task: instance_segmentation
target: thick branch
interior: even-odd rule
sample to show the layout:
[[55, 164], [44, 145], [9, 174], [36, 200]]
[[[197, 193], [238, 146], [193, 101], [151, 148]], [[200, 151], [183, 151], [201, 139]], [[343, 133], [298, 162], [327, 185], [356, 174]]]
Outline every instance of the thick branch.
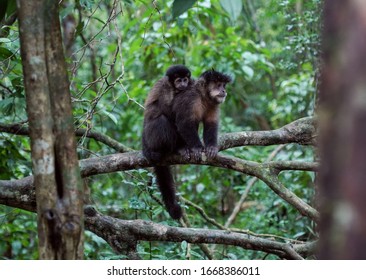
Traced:
[[315, 162], [292, 161], [291, 161], [270, 161], [272, 162], [264, 163], [263, 162], [262, 167], [267, 168], [274, 169], [279, 172], [281, 171], [288, 170], [308, 171], [312, 171], [314, 172], [318, 171], [319, 164]]
[[[118, 219], [107, 216], [104, 216], [97, 212], [92, 210], [87, 212], [86, 217], [86, 228], [90, 230], [106, 240], [110, 240], [112, 244], [116, 245], [116, 235], [120, 243], [133, 243], [139, 240], [150, 241], [161, 241], [178, 242], [187, 241], [188, 243], [197, 244], [203, 243], [210, 244], [220, 244], [237, 246], [251, 250], [257, 250], [277, 255], [282, 258], [295, 259], [303, 259], [296, 251], [296, 245], [292, 246], [288, 244], [257, 237], [246, 234], [237, 233], [221, 230], [182, 228], [173, 227], [142, 220], [135, 220], [131, 221]], [[300, 248], [303, 250], [303, 246]]]
[[[299, 259], [301, 254], [304, 257], [312, 254], [315, 247], [310, 244], [288, 244], [274, 241], [248, 234], [236, 233], [224, 230], [197, 229], [172, 227], [141, 220], [134, 220], [132, 221], [122, 220], [102, 215], [95, 210], [92, 206], [85, 207], [85, 228], [96, 234], [105, 240], [114, 248], [119, 251], [123, 248], [126, 248], [125, 244], [132, 244], [140, 240], [149, 241], [164, 241], [177, 242], [186, 241], [190, 243], [198, 244], [202, 243], [232, 245], [241, 247], [245, 249], [257, 250], [277, 255], [282, 258]], [[0, 188], [0, 202], [6, 191], [8, 196], [11, 192], [13, 198], [8, 205], [35, 212], [36, 208], [35, 195], [34, 190], [25, 185], [13, 185], [10, 183]], [[31, 176], [26, 179], [30, 180]], [[11, 203], [17, 201], [19, 203]]]
[[[275, 241], [271, 241], [254, 235], [222, 231], [183, 229], [168, 227], [142, 221], [124, 221], [104, 216], [94, 210], [86, 212], [86, 228], [101, 236], [114, 248], [119, 251], [129, 248], [135, 248], [137, 240], [158, 241], [168, 241], [179, 242], [183, 240], [192, 243], [208, 243], [232, 245], [239, 246], [246, 249], [259, 250], [277, 255], [282, 258], [289, 258], [296, 259], [311, 254], [314, 250], [314, 243], [307, 243], [303, 245], [296, 244], [292, 246]], [[204, 153], [201, 161], [186, 160], [179, 156], [171, 156], [166, 160], [165, 164], [202, 164], [226, 168], [250, 175], [262, 180], [278, 195], [293, 206], [301, 213], [318, 222], [318, 212], [285, 187], [278, 179], [277, 174], [284, 170], [301, 170], [316, 171], [319, 164], [315, 163], [288, 161], [258, 163], [220, 154], [215, 160], [206, 160]], [[83, 177], [106, 173], [149, 167], [149, 162], [142, 156], [141, 152], [127, 152], [82, 160], [78, 163]], [[0, 181], [0, 203], [32, 211], [35, 206], [35, 199], [34, 190], [32, 185], [33, 177], [28, 177], [24, 179], [11, 181]], [[233, 134], [222, 136], [223, 149], [237, 146], [239, 142], [232, 138]], [[288, 131], [293, 134], [292, 125], [291, 124], [281, 129]], [[286, 133], [282, 133], [283, 139], [290, 139], [294, 142], [295, 137], [290, 138]], [[274, 143], [275, 138], [267, 139], [267, 144]], [[252, 139], [245, 143], [256, 145], [256, 141]], [[297, 138], [297, 143], [306, 143], [299, 140], [305, 138]], [[263, 135], [267, 132], [256, 132]], [[89, 211], [94, 207], [87, 207]], [[305, 124], [310, 121], [305, 119]], [[22, 131], [21, 127], [17, 128]]]
[[5, 205], [34, 212], [36, 208], [36, 204], [35, 189], [33, 185], [33, 176], [29, 176], [25, 178], [20, 180], [7, 181], [5, 180], [0, 180], [0, 203]]
[[[108, 242], [115, 250], [120, 251], [133, 246], [138, 241], [158, 241], [179, 242], [186, 241], [193, 244], [199, 244], [203, 243], [210, 244], [218, 244], [238, 246], [245, 249], [262, 251], [268, 253], [275, 254], [281, 258], [292, 259], [300, 259], [309, 255], [313, 254], [314, 250], [313, 242], [302, 244], [289, 244], [258, 237], [248, 234], [236, 233], [224, 230], [198, 229], [173, 227], [142, 220], [135, 220], [131, 221], [118, 219], [103, 215], [99, 213], [91, 206], [85, 207], [85, 228], [96, 234]], [[36, 209], [35, 196], [31, 188], [9, 184], [7, 187], [15, 194], [21, 194], [22, 200], [15, 207], [34, 212]], [[4, 193], [0, 192], [0, 198]], [[2, 187], [1, 190], [7, 189]]]
[[[95, 211], [92, 207], [88, 207], [85, 227], [105, 239], [114, 248], [119, 251], [125, 248], [133, 247], [137, 240], [156, 241], [168, 241], [179, 242], [185, 240], [191, 243], [206, 243], [232, 245], [239, 246], [246, 249], [258, 250], [277, 255], [282, 258], [292, 258], [296, 259], [301, 258], [297, 250], [304, 256], [309, 255], [313, 250], [313, 246], [293, 245], [293, 250], [290, 245], [265, 239], [250, 235], [223, 231], [184, 229], [169, 227], [143, 221], [124, 221], [101, 215]], [[257, 163], [221, 155], [214, 161], [203, 161], [199, 163], [228, 168], [256, 176], [262, 180], [281, 197], [295, 207], [304, 215], [318, 221], [318, 215], [317, 211], [305, 203], [294, 194], [284, 187], [275, 174], [267, 168], [263, 169], [264, 164]], [[119, 154], [79, 161], [83, 176], [131, 169], [148, 167], [149, 163], [138, 151], [129, 153]], [[31, 176], [21, 180], [9, 181], [0, 181], [0, 203], [19, 208], [34, 211], [35, 207], [35, 197]], [[175, 164], [188, 163], [176, 156], [169, 159], [169, 163]], [[190, 162], [196, 164], [199, 162]]]
[[[275, 164], [267, 163], [263, 164], [222, 155], [218, 155], [214, 160], [208, 160], [204, 159], [200, 161], [186, 160], [179, 156], [172, 156], [167, 159], [166, 163], [171, 165], [178, 164], [202, 164], [225, 168], [233, 170], [259, 178], [263, 181], [276, 193], [282, 198], [296, 208], [301, 213], [316, 221], [318, 220], [318, 212], [313, 208], [307, 204], [284, 186], [278, 179], [274, 170], [273, 165], [281, 170], [290, 169], [298, 170], [301, 166], [305, 165], [307, 171], [309, 169], [306, 163], [292, 162], [286, 161], [282, 167], [279, 162]], [[130, 153], [116, 154], [95, 158], [86, 159], [80, 161], [80, 165], [81, 173], [83, 177], [94, 175], [134, 169], [150, 167], [149, 162], [142, 156], [141, 152], [128, 152]], [[17, 183], [24, 185], [23, 179], [14, 181], [13, 185]], [[0, 181], [0, 195], [2, 186], [7, 181]], [[309, 164], [314, 170], [318, 164]], [[4, 198], [0, 196], [0, 203], [3, 203]], [[293, 167], [291, 168], [291, 162]]]
[[[134, 151], [133, 150], [120, 143], [114, 139], [104, 134], [98, 132], [80, 128], [75, 131], [75, 135], [79, 137], [87, 137], [93, 139], [106, 145], [121, 153], [130, 151]], [[21, 124], [6, 124], [0, 123], [0, 132], [10, 133], [16, 135], [29, 136], [29, 130], [27, 125]]]
[[[268, 131], [254, 131], [238, 132], [223, 134], [219, 137], [219, 142], [220, 150], [224, 150], [235, 147], [255, 145], [264, 146], [282, 144], [296, 143], [304, 145], [314, 145], [315, 143], [316, 130], [315, 125], [315, 118], [311, 117], [306, 117], [293, 122], [279, 129]], [[112, 148], [121, 153], [126, 152], [133, 151], [133, 150], [121, 144], [110, 137], [98, 132], [84, 129], [77, 129], [75, 135], [81, 137], [86, 137], [94, 139]], [[28, 127], [23, 124], [6, 124], [0, 123], [0, 132], [4, 132], [19, 135], [28, 136]]]
[[307, 117], [295, 121], [280, 128], [275, 130], [263, 131], [255, 131], [237, 132], [224, 134], [220, 136], [219, 141], [220, 146], [222, 150], [235, 147], [252, 145], [263, 146], [282, 144], [295, 143], [306, 145], [315, 145], [316, 130], [315, 117]]

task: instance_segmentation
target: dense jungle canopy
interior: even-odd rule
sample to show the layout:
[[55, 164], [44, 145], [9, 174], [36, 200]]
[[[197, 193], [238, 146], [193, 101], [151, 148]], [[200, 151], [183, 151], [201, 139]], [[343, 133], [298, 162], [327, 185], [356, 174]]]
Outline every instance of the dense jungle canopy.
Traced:
[[[0, 24], [0, 259], [67, 258], [112, 259], [316, 259], [316, 247], [319, 237], [319, 215], [318, 184], [319, 158], [317, 146], [318, 124], [316, 114], [319, 100], [322, 30], [336, 30], [339, 23], [330, 21], [334, 16], [320, 0], [259, 0], [199, 0], [195, 1], [105, 0], [60, 1], [58, 5], [50, 1], [24, 1], [2, 0]], [[184, 210], [184, 218], [178, 221], [171, 219], [163, 206], [151, 164], [141, 155], [141, 140], [145, 98], [154, 84], [172, 64], [185, 64], [196, 78], [208, 68], [228, 73], [234, 81], [227, 86], [228, 95], [221, 107], [218, 157], [214, 159], [188, 160], [174, 154], [164, 162], [172, 164], [180, 202]], [[324, 90], [332, 89], [333, 82], [324, 81]], [[329, 21], [323, 21], [323, 11], [328, 11]], [[324, 138], [325, 144], [330, 144], [331, 133]], [[329, 70], [329, 77], [342, 77]], [[350, 42], [363, 47], [363, 42], [353, 42], [350, 35]], [[320, 182], [328, 182], [325, 176], [320, 176]], [[353, 5], [343, 13], [356, 10]]]

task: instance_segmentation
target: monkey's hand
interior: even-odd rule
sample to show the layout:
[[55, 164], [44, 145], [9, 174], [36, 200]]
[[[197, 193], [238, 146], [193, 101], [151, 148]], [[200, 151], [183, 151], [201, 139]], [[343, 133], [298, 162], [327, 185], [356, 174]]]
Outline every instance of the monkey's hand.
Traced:
[[204, 150], [202, 146], [197, 146], [199, 147], [194, 147], [190, 148], [190, 158], [196, 161], [197, 161], [201, 160], [202, 156], [202, 153]]
[[206, 148], [205, 146], [205, 150], [206, 156], [210, 159], [212, 159], [216, 157], [218, 153], [219, 150], [217, 146], [207, 146]]

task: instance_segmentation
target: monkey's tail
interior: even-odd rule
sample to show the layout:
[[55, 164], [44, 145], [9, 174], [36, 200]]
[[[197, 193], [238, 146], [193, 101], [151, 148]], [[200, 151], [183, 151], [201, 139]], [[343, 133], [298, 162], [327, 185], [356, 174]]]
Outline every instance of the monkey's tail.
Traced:
[[180, 219], [182, 216], [182, 210], [177, 201], [176, 197], [176, 193], [175, 189], [173, 176], [169, 166], [154, 166], [154, 170], [156, 175], [157, 181], [158, 186], [159, 186], [163, 201], [170, 215], [174, 219]]

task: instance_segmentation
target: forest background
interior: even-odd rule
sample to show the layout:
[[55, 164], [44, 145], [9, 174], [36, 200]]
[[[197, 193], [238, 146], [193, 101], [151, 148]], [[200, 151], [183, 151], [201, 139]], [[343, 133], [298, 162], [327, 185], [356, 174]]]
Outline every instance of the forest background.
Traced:
[[[321, 0], [239, 1], [212, 0], [188, 1], [112, 1], [81, 0], [61, 2], [59, 11], [72, 100], [74, 124], [78, 131], [77, 150], [80, 160], [140, 150], [144, 100], [155, 81], [162, 77], [169, 66], [178, 63], [188, 65], [194, 77], [211, 68], [230, 74], [234, 82], [228, 86], [228, 97], [221, 107], [220, 141], [223, 157], [234, 158], [267, 170], [274, 170], [273, 174], [249, 172], [246, 168], [234, 171], [220, 160], [215, 163], [195, 165], [191, 164], [177, 165], [174, 170], [179, 193], [186, 212], [184, 221], [173, 221], [160, 203], [160, 194], [150, 169], [137, 167], [90, 176], [84, 182], [90, 195], [87, 203], [105, 215], [127, 221], [141, 219], [151, 221], [151, 232], [136, 234], [136, 246], [113, 246], [114, 242], [93, 230], [85, 232], [85, 259], [100, 259], [138, 258], [147, 259], [266, 259], [314, 257], [314, 241], [318, 240], [315, 192], [316, 166], [315, 159], [313, 118], [319, 81], [319, 65]], [[3, 187], [11, 180], [18, 180], [32, 175], [30, 141], [24, 128], [28, 127], [23, 75], [15, 1], [3, 1], [8, 7], [1, 13], [0, 46], [0, 178]], [[37, 218], [32, 207], [11, 208], [6, 195], [0, 190], [0, 259], [38, 259]], [[207, 239], [195, 242], [182, 231], [171, 237], [154, 236], [153, 230], [156, 225], [221, 231], [211, 231], [212, 244], [206, 245]], [[213, 235], [228, 231], [239, 235], [236, 244]], [[240, 240], [244, 236], [260, 242], [253, 245]], [[233, 144], [234, 135], [241, 144]], [[290, 198], [294, 194], [300, 201]], [[148, 226], [142, 224], [135, 224], [143, 228]]]

